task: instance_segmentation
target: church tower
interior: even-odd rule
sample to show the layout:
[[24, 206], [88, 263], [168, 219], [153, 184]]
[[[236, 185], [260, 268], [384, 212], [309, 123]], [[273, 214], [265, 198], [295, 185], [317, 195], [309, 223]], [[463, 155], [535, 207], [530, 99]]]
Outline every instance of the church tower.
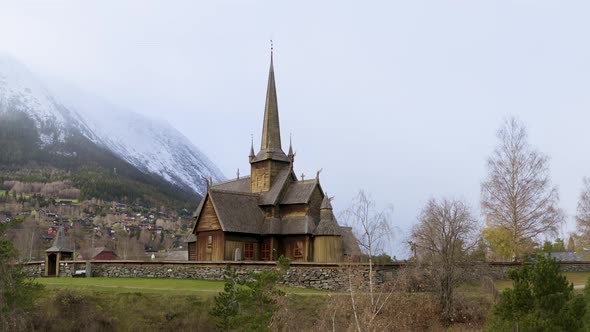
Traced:
[[256, 193], [269, 191], [276, 178], [277, 174], [284, 169], [290, 167], [291, 160], [282, 149], [281, 141], [277, 98], [273, 64], [273, 50], [271, 46], [271, 57], [264, 114], [261, 149], [254, 157], [252, 148], [249, 156], [251, 167], [251, 192]]

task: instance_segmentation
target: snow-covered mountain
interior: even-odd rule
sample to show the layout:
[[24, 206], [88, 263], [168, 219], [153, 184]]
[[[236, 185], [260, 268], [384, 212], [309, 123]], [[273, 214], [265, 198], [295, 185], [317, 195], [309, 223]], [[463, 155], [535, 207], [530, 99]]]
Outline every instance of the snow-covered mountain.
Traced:
[[[202, 195], [207, 188], [203, 177], [210, 177], [215, 181], [222, 181], [224, 177], [218, 168], [195, 146], [182, 134], [167, 123], [153, 120], [139, 114], [120, 108], [99, 98], [72, 88], [68, 88], [62, 84], [53, 85], [49, 88], [23, 65], [11, 57], [0, 55], [0, 113], [14, 111], [26, 113], [34, 122], [39, 134], [41, 148], [66, 142], [80, 134], [98, 146], [105, 148], [146, 174], [156, 175], [173, 184], [193, 191]], [[64, 151], [75, 155], [75, 151]]]

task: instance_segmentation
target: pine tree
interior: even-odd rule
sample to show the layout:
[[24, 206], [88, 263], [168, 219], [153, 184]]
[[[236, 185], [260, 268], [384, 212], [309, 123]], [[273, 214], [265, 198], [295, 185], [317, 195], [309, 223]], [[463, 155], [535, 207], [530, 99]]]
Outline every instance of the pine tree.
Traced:
[[560, 274], [559, 265], [554, 259], [543, 255], [538, 255], [534, 264], [510, 271], [509, 276], [513, 281], [513, 288], [504, 290], [501, 294], [499, 303], [494, 307], [493, 316], [488, 325], [488, 329], [493, 331], [513, 329], [520, 331], [577, 331], [583, 328], [582, 318], [586, 311], [586, 305], [583, 296], [574, 294], [573, 284], [567, 281], [566, 277]]

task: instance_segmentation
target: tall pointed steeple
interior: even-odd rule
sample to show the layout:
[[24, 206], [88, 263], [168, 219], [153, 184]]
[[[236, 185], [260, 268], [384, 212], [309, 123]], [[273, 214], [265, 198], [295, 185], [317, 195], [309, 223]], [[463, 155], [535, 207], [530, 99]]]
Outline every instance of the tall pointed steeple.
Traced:
[[273, 48], [271, 43], [271, 57], [267, 88], [263, 126], [261, 145], [261, 149], [253, 161], [258, 161], [270, 159], [289, 162], [289, 160], [282, 149], [281, 143], [278, 107], [276, 88], [275, 81], [273, 59]]
[[254, 160], [255, 156], [253, 145], [253, 135], [251, 138], [251, 147], [249, 157], [249, 161], [252, 162]]
[[295, 157], [293, 150], [292, 143], [292, 138], [290, 134], [289, 148], [287, 156], [291, 163], [295, 162], [294, 161], [294, 157]]

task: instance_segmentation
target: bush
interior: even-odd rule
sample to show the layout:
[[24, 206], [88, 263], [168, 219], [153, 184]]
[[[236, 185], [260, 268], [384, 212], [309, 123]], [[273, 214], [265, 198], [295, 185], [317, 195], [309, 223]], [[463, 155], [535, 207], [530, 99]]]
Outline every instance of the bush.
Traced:
[[492, 318], [487, 326], [488, 330], [496, 331], [515, 328], [524, 331], [576, 331], [582, 329], [583, 325], [582, 318], [587, 310], [583, 295], [574, 295], [573, 286], [559, 271], [559, 265], [554, 259], [538, 254], [535, 264], [510, 271], [509, 276], [513, 281], [514, 288], [504, 290], [500, 295], [499, 303], [494, 307]]
[[82, 293], [69, 290], [61, 290], [54, 294], [48, 301], [43, 303], [36, 312], [36, 317], [34, 326], [36, 330], [49, 331], [96, 331], [113, 330], [114, 328], [112, 320], [100, 310], [97, 310], [94, 297]]
[[250, 278], [246, 280], [240, 278], [235, 270], [228, 266], [224, 275], [225, 282], [224, 291], [215, 297], [215, 307], [209, 312], [217, 321], [217, 327], [222, 330], [261, 331], [269, 330], [270, 321], [277, 306], [276, 296], [284, 295], [281, 291], [277, 290], [276, 286], [281, 277], [279, 273], [275, 271], [266, 271], [250, 274]]

